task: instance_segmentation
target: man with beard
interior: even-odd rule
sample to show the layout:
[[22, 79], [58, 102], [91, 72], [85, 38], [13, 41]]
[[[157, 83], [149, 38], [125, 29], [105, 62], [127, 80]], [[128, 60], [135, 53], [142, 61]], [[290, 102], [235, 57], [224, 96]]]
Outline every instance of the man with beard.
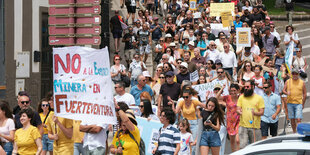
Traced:
[[180, 65], [179, 70], [180, 68], [180, 73], [176, 75], [177, 79], [177, 83], [182, 84], [182, 81], [185, 80], [190, 80], [190, 73], [188, 71], [188, 64], [186, 62], [182, 62]]
[[196, 69], [196, 64], [190, 61], [191, 55], [192, 54], [188, 51], [185, 51], [184, 54], [184, 63], [185, 61], [188, 65], [188, 71], [191, 73], [195, 71]]
[[237, 113], [242, 116], [240, 116], [239, 130], [240, 148], [241, 149], [245, 147], [248, 143], [248, 142], [253, 143], [261, 139], [261, 130], [260, 132], [261, 124], [261, 117], [264, 113], [264, 110], [265, 106], [263, 98], [259, 95], [254, 93], [255, 82], [251, 81], [246, 81], [244, 85], [244, 94], [241, 95], [238, 100], [237, 105]]

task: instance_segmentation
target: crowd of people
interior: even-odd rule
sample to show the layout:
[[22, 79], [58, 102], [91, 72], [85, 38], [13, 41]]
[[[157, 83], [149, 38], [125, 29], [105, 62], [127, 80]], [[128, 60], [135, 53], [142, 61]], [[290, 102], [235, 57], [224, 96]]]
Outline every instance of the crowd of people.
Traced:
[[[6, 101], [0, 100], [0, 135], [1, 141], [0, 154], [38, 154], [85, 155], [122, 154], [127, 155], [142, 154], [141, 145], [142, 141], [136, 117], [142, 117], [148, 120], [160, 121], [163, 125], [159, 130], [158, 142], [152, 153], [157, 155], [162, 154], [188, 155], [193, 154], [208, 154], [210, 150], [213, 155], [225, 154], [225, 146], [228, 134], [232, 152], [243, 148], [249, 144], [278, 134], [279, 116], [282, 110], [286, 117], [285, 128], [290, 125], [294, 133], [303, 116], [302, 110], [306, 102], [306, 92], [305, 81], [307, 77], [305, 71], [308, 66], [306, 60], [302, 55], [302, 46], [294, 27], [290, 25], [286, 26], [286, 33], [282, 41], [275, 24], [271, 21], [266, 8], [261, 0], [230, 0], [229, 3], [235, 3], [235, 8], [232, 13], [234, 21], [228, 31], [221, 31], [215, 34], [211, 28], [213, 24], [221, 24], [221, 17], [210, 17], [210, 3], [218, 2], [214, 0], [197, 0], [197, 10], [190, 10], [189, 0], [121, 0], [121, 8], [126, 7], [128, 12], [125, 19], [121, 17], [119, 11], [115, 11], [115, 15], [110, 20], [115, 48], [114, 63], [111, 67], [111, 77], [115, 89], [114, 103], [118, 124], [114, 125], [99, 122], [95, 124], [54, 116], [54, 103], [53, 94], [49, 93], [38, 104], [37, 109], [33, 109], [30, 96], [24, 91], [19, 92], [17, 99], [17, 106], [12, 110]], [[236, 32], [237, 28], [251, 28], [251, 47], [242, 47], [237, 45]], [[193, 86], [214, 83], [211, 90], [202, 95]], [[149, 55], [154, 55], [154, 76], [146, 65]], [[291, 49], [293, 56], [292, 61], [287, 63], [285, 49]], [[130, 106], [138, 106], [142, 115], [136, 116]], [[108, 144], [108, 134], [111, 130], [113, 137], [112, 143]], [[121, 41], [125, 43], [124, 49], [120, 49]], [[284, 43], [286, 48], [280, 49], [280, 43]], [[157, 106], [157, 111], [153, 111], [153, 106]], [[122, 64], [122, 55], [126, 60]], [[127, 86], [131, 91], [126, 92]], [[200, 12], [199, 16], [193, 15]], [[195, 80], [193, 75], [198, 75]], [[229, 1], [223, 0], [223, 4]]]
[[[122, 18], [119, 11], [115, 11], [115, 16], [111, 18], [111, 31], [114, 38], [125, 43], [124, 49], [120, 49], [120, 42], [115, 43], [114, 64], [111, 68], [114, 72], [111, 77], [124, 75], [115, 82], [116, 102], [124, 103], [128, 106], [139, 106], [142, 113], [146, 111], [146, 105], [150, 112], [152, 107], [157, 106], [157, 113], [145, 114], [141, 116], [154, 120], [160, 120], [164, 126], [160, 129], [160, 134], [158, 147], [154, 149], [152, 153], [171, 154], [194, 154], [198, 152], [206, 155], [211, 148], [212, 154], [224, 154], [226, 139], [230, 141], [231, 151], [235, 151], [243, 148], [249, 144], [278, 134], [279, 118], [280, 113], [285, 114], [284, 128], [292, 127], [293, 132], [296, 132], [296, 125], [302, 121], [302, 110], [306, 101], [306, 91], [305, 82], [307, 78], [305, 71], [308, 66], [306, 60], [302, 55], [302, 45], [292, 25], [292, 20], [285, 28], [286, 34], [282, 39], [276, 28], [276, 24], [270, 19], [267, 9], [261, 0], [225, 0], [221, 1], [211, 0], [197, 0], [196, 9], [192, 9], [189, 0], [156, 0], [132, 1], [121, 0], [121, 6], [127, 8], [128, 17]], [[215, 2], [219, 3], [234, 3], [236, 8], [232, 11], [233, 23], [228, 29], [214, 30], [212, 24], [222, 24], [221, 17], [210, 16], [210, 4]], [[238, 28], [251, 28], [250, 47], [238, 46], [236, 32]], [[197, 90], [193, 89], [193, 86], [215, 82], [212, 90], [203, 95]], [[114, 70], [120, 63], [120, 55], [124, 55], [125, 60], [121, 70]], [[130, 80], [129, 93], [125, 92], [126, 85], [123, 76], [127, 76]], [[153, 55], [152, 67], [147, 67], [146, 63], [150, 55]], [[288, 60], [284, 58], [292, 52], [293, 58]], [[285, 1], [286, 7], [292, 7], [290, 2]], [[192, 79], [198, 73], [198, 78]], [[198, 128], [201, 123], [203, 128]], [[282, 49], [280, 44], [284, 44]], [[154, 71], [154, 76], [150, 75]]]

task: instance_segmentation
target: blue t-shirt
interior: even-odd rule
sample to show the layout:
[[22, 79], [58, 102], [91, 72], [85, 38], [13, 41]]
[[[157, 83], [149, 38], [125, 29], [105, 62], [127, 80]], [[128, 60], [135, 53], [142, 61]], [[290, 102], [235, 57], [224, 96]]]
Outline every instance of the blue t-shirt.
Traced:
[[235, 27], [235, 30], [237, 28], [241, 28], [243, 23], [244, 22], [239, 21], [239, 23], [238, 23], [235, 21], [233, 21], [233, 23]]
[[[159, 40], [162, 36], [162, 31], [159, 29], [164, 27], [163, 26], [162, 24], [159, 24], [160, 28], [156, 28], [152, 33], [152, 40]], [[150, 29], [153, 29], [157, 26], [154, 24], [150, 26]]]
[[137, 106], [140, 105], [140, 94], [145, 91], [147, 92], [152, 96], [153, 96], [153, 92], [150, 86], [146, 84], [142, 89], [143, 90], [139, 90], [136, 84], [135, 86], [131, 88], [130, 92], [131, 96], [132, 94], [135, 100], [135, 103]]
[[[207, 46], [206, 42], [202, 40], [198, 42], [197, 47], [204, 48], [208, 47]], [[204, 56], [204, 54], [206, 50], [200, 50], [200, 55], [203, 56]]]
[[275, 120], [272, 119], [272, 115], [276, 112], [277, 108], [277, 105], [281, 105], [281, 99], [279, 95], [272, 93], [268, 96], [264, 93], [265, 94], [261, 97], [263, 97], [265, 106], [264, 111], [264, 115], [261, 116], [261, 120], [267, 123], [276, 123], [279, 119], [278, 115]]

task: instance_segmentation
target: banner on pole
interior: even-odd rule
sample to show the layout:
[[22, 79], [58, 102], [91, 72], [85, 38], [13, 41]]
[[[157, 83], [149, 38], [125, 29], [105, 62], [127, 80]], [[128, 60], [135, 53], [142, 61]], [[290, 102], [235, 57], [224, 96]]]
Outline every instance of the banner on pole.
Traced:
[[[197, 85], [193, 85], [192, 88], [197, 91], [199, 96], [200, 96], [201, 102], [205, 103], [206, 101], [206, 93], [209, 92], [209, 97], [215, 96], [217, 94], [213, 94], [213, 90], [216, 84], [221, 84], [219, 85], [223, 86], [225, 82], [223, 81], [218, 81], [214, 80], [214, 81], [207, 83]], [[226, 86], [223, 91], [222, 95], [227, 96], [225, 95], [229, 95], [229, 91], [228, 90], [230, 83], [226, 83]]]
[[61, 117], [77, 120], [81, 120], [84, 122], [91, 123], [104, 122], [108, 124], [116, 124], [116, 119], [115, 110], [113, 101], [112, 84], [110, 73], [110, 64], [108, 51], [107, 47], [103, 49], [96, 49], [84, 47], [74, 46], [73, 47], [53, 48], [53, 78], [55, 115]]

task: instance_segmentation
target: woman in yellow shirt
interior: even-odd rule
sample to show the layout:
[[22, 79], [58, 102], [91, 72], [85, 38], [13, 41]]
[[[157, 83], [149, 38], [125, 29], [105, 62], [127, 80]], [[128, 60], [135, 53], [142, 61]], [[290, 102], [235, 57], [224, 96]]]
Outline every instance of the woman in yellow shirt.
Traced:
[[[137, 127], [137, 123], [135, 119], [135, 117], [132, 110], [128, 110], [125, 112], [117, 105], [119, 104], [115, 104], [116, 110], [120, 119], [119, 120], [120, 124], [120, 128], [114, 136], [113, 139], [111, 147], [110, 145], [110, 150], [112, 154], [135, 155], [139, 155], [139, 150], [138, 143], [140, 146], [140, 133], [138, 128]], [[135, 139], [131, 138], [130, 133], [134, 138]]]
[[22, 109], [19, 114], [20, 114], [20, 121], [23, 126], [23, 127], [19, 129], [15, 132], [14, 141], [14, 147], [13, 154], [30, 155], [38, 155], [41, 153], [42, 149], [41, 135], [40, 134], [38, 129], [30, 124], [30, 121], [32, 117], [33, 119], [34, 112], [29, 108], [25, 109]]
[[44, 133], [42, 137], [42, 144], [43, 148], [42, 153], [41, 155], [46, 155], [47, 151], [51, 154], [53, 153], [53, 140], [49, 139], [48, 136], [47, 123], [47, 119], [53, 111], [50, 110], [52, 110], [49, 104], [47, 99], [42, 99], [39, 104], [38, 107], [38, 112], [40, 116], [43, 126]]

